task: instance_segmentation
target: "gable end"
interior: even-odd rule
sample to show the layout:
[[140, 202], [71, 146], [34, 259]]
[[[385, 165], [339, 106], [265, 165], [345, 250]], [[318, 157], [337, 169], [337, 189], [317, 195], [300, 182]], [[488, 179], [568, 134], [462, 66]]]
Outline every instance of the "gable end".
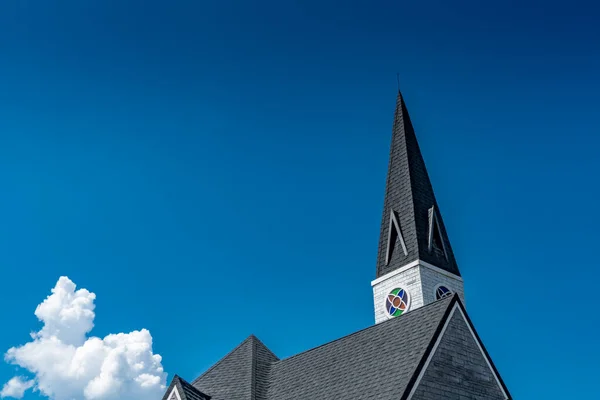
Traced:
[[455, 295], [452, 302], [432, 339], [427, 351], [416, 370], [401, 400], [423, 400], [436, 399], [443, 394], [447, 399], [476, 400], [513, 400], [474, 328], [459, 298]]

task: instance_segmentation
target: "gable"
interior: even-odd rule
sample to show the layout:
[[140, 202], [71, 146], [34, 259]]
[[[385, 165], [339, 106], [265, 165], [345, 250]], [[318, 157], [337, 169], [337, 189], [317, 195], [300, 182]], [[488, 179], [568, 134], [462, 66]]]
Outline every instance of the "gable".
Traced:
[[407, 398], [411, 400], [429, 400], [438, 398], [442, 392], [444, 399], [453, 400], [505, 400], [510, 398], [494, 368], [469, 323], [461, 307], [456, 304], [422, 370], [413, 389]]
[[163, 397], [162, 400], [182, 400], [182, 399], [177, 388], [178, 379], [178, 375], [175, 375]]

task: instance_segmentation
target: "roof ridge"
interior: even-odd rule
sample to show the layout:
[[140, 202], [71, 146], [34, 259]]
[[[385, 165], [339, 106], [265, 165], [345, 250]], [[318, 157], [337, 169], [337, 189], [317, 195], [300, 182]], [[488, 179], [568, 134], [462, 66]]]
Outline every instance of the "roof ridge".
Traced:
[[439, 305], [439, 303], [447, 301], [450, 304], [454, 298], [454, 296], [450, 297], [447, 297], [433, 302], [406, 313], [398, 317], [385, 321], [379, 323], [359, 330], [349, 334], [325, 343], [310, 349], [301, 352], [274, 362], [274, 364], [289, 360], [298, 356], [303, 355], [312, 351], [331, 344], [353, 336], [368, 330], [387, 324], [393, 323], [393, 321], [397, 321], [401, 320], [407, 316], [413, 315], [426, 309], [434, 305]]

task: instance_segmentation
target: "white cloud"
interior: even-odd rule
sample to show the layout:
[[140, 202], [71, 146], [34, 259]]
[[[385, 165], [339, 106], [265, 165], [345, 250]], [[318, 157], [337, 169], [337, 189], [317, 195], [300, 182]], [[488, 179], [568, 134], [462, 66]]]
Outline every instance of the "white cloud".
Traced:
[[34, 380], [23, 380], [23, 378], [18, 376], [12, 378], [5, 384], [0, 392], [0, 397], [11, 397], [15, 398], [20, 399], [24, 396], [24, 392], [30, 388], [34, 385]]
[[[94, 326], [95, 294], [85, 289], [76, 290], [76, 286], [68, 277], [61, 277], [49, 296], [36, 308], [35, 314], [44, 325], [40, 331], [32, 333], [32, 341], [20, 346], [9, 349], [5, 355], [5, 360], [29, 371], [34, 377], [32, 381], [23, 381], [19, 378], [14, 378], [5, 385], [0, 397], [22, 397], [24, 391], [33, 386], [42, 394], [54, 400], [84, 399], [89, 400], [117, 400], [160, 399], [165, 389], [166, 377], [161, 364], [161, 356], [152, 352], [152, 338], [150, 332], [145, 329], [128, 333], [110, 334], [103, 338], [87, 336]], [[20, 382], [29, 386], [21, 390]]]

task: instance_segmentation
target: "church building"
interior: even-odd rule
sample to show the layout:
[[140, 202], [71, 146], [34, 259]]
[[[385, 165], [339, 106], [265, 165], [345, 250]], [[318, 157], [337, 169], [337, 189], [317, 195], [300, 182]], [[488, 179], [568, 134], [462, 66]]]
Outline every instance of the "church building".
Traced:
[[404, 100], [400, 91], [397, 98], [375, 276], [372, 282], [375, 322], [373, 326], [288, 358], [280, 359], [255, 336], [250, 336], [200, 376], [189, 382], [175, 375], [162, 400], [351, 400], [366, 399], [389, 400], [506, 400], [512, 398], [465, 309], [463, 283]]

